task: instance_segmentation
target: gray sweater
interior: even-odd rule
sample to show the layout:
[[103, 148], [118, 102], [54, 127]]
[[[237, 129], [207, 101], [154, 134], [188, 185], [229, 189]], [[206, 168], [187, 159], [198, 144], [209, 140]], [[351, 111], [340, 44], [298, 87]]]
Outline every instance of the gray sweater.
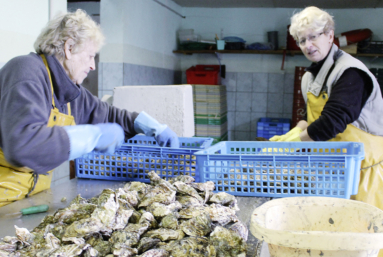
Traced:
[[[55, 168], [68, 159], [70, 150], [69, 139], [64, 129], [58, 126], [47, 127], [48, 118], [52, 109], [52, 96], [48, 74], [40, 56], [34, 53], [28, 55], [16, 57], [8, 62], [0, 71], [0, 145], [8, 162], [19, 167], [26, 166], [41, 174]], [[66, 73], [62, 66], [54, 56], [46, 56], [51, 73], [54, 90], [54, 101], [60, 112], [67, 114], [67, 102], [71, 103], [71, 111], [77, 125], [82, 124], [93, 124], [111, 122], [119, 123], [125, 131], [125, 136], [129, 138], [135, 135], [134, 121], [138, 113], [119, 109], [111, 106], [101, 101], [82, 86], [74, 84]]]

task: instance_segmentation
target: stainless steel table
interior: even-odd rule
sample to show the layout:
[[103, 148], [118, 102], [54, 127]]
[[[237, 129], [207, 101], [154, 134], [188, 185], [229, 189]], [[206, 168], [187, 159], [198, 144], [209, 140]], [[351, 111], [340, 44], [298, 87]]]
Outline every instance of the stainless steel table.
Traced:
[[[11, 236], [15, 235], [15, 226], [26, 228], [30, 230], [37, 226], [46, 215], [55, 213], [58, 209], [67, 207], [72, 200], [79, 194], [85, 198], [90, 198], [100, 194], [103, 189], [107, 188], [116, 189], [124, 186], [126, 182], [80, 179], [73, 179], [47, 190], [30, 197], [21, 200], [0, 208], [0, 239], [7, 235]], [[238, 218], [249, 228], [250, 220], [251, 215], [254, 209], [270, 199], [271, 198], [255, 197], [237, 197], [238, 203], [238, 207], [241, 209], [237, 213]], [[48, 212], [23, 216], [6, 215], [20, 211], [20, 209], [42, 204], [46, 204], [50, 206]], [[254, 257], [254, 250], [257, 240], [249, 233], [248, 245], [249, 247], [248, 256]], [[66, 202], [61, 202], [62, 197], [66, 197]]]

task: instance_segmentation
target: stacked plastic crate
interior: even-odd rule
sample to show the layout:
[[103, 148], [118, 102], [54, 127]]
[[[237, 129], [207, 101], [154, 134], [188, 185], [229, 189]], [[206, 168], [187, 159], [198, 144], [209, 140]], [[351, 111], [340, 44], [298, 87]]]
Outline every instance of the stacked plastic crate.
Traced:
[[306, 106], [302, 93], [301, 88], [301, 84], [302, 78], [305, 72], [305, 67], [295, 67], [294, 91], [293, 109], [293, 113], [291, 127], [294, 128], [298, 122], [304, 118], [305, 118], [306, 112]]
[[225, 141], [228, 139], [227, 118], [227, 108], [226, 91], [226, 87], [222, 85], [193, 85], [193, 100], [194, 106], [195, 128], [195, 137], [207, 137], [214, 138], [213, 144], [221, 141]]

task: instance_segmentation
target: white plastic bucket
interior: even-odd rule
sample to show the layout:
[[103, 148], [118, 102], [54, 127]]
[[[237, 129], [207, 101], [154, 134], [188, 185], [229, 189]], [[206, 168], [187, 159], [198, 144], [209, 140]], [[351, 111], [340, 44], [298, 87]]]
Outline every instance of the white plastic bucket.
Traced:
[[357, 201], [344, 199], [325, 197], [291, 197], [272, 200], [255, 209], [251, 218], [250, 230], [253, 235], [260, 240], [267, 242], [269, 246], [270, 256], [275, 257], [308, 256], [341, 257], [359, 257], [363, 256], [374, 257], [378, 255], [379, 249], [383, 248], [383, 211], [371, 205]]

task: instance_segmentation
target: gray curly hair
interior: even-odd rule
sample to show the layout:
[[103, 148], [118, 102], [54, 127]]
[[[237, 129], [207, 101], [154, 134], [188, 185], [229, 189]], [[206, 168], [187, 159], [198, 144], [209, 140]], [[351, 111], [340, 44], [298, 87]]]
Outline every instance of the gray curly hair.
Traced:
[[50, 21], [42, 31], [36, 40], [34, 46], [36, 53], [40, 54], [42, 53], [50, 55], [54, 55], [60, 60], [65, 60], [65, 55], [64, 48], [65, 42], [69, 39], [73, 39], [75, 43], [73, 49], [74, 53], [78, 52], [87, 41], [90, 40], [95, 43], [98, 51], [99, 51], [104, 42], [104, 37], [99, 26], [92, 20], [90, 16], [80, 9], [75, 12], [69, 12], [65, 14], [59, 15]]
[[291, 25], [289, 29], [290, 33], [296, 41], [298, 38], [299, 34], [309, 29], [318, 32], [328, 32], [331, 30], [335, 30], [335, 24], [332, 16], [328, 13], [316, 7], [312, 6], [306, 8], [300, 12], [295, 14], [291, 18]]

